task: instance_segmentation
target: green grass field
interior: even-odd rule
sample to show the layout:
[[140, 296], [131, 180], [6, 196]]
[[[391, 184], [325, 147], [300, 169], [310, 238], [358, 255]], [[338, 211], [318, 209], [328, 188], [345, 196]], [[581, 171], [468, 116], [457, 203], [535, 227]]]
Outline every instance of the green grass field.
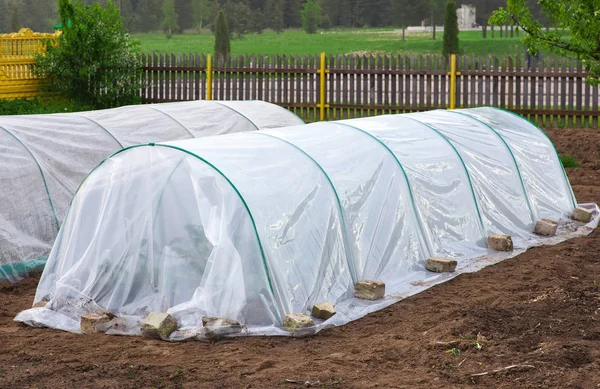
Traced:
[[[233, 54], [262, 54], [266, 55], [281, 54], [316, 54], [322, 52], [329, 54], [347, 54], [351, 53], [370, 54], [404, 54], [408, 55], [431, 54], [442, 54], [443, 33], [438, 33], [435, 41], [431, 39], [431, 33], [417, 33], [407, 34], [405, 42], [401, 41], [401, 33], [390, 29], [354, 29], [352, 30], [334, 30], [310, 35], [298, 30], [287, 30], [280, 34], [269, 31], [259, 34], [248, 34], [242, 39], [233, 39], [231, 45]], [[175, 35], [169, 40], [165, 34], [133, 34], [134, 39], [140, 41], [143, 52], [182, 53], [212, 53], [214, 46], [214, 36], [208, 33], [203, 34], [191, 34]], [[498, 30], [494, 39], [488, 30], [488, 39], [483, 39], [480, 31], [464, 31], [459, 34], [461, 53], [467, 55], [482, 56], [493, 55], [498, 57], [523, 55], [525, 50], [518, 37], [510, 38], [500, 38]]]

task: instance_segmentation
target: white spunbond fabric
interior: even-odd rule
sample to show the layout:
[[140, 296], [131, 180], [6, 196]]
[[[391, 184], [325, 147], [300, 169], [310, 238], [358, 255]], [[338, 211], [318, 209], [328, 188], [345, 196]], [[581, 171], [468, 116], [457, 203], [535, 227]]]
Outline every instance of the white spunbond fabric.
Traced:
[[[558, 237], [540, 238], [523, 226], [533, 213], [515, 214], [512, 200], [527, 210], [529, 184], [516, 179], [520, 172], [501, 138], [482, 135], [489, 130], [476, 121], [471, 144], [461, 114], [449, 115], [447, 128], [441, 119], [445, 114], [435, 112], [427, 120], [421, 115], [392, 115], [182, 141], [136, 146], [116, 153], [90, 175], [76, 195], [40, 281], [34, 302], [48, 301], [46, 307], [21, 312], [14, 320], [76, 332], [80, 315], [106, 309], [117, 315], [109, 334], [140, 334], [140, 321], [152, 311], [167, 311], [177, 320], [179, 328], [169, 340], [199, 339], [208, 335], [201, 323], [204, 315], [236, 320], [245, 327], [238, 335], [289, 335], [282, 327], [282, 317], [293, 312], [309, 313], [313, 304], [330, 300], [339, 312], [327, 321], [317, 320], [316, 330], [353, 320], [463, 272], [472, 271], [517, 254], [534, 245], [549, 244], [590, 232], [598, 224], [598, 207], [585, 205], [594, 211], [594, 220], [585, 227], [563, 216], [572, 212], [573, 204], [557, 203], [551, 217], [561, 222]], [[386, 281], [386, 298], [373, 302], [353, 298], [353, 283], [369, 277]], [[488, 251], [483, 240], [497, 229], [515, 236], [515, 250], [509, 254]], [[459, 266], [454, 274], [436, 274], [423, 269], [428, 256], [456, 257]], [[549, 178], [562, 174], [560, 163], [547, 164]], [[499, 172], [508, 175], [497, 183], [484, 179], [488, 168], [490, 178]], [[571, 188], [566, 186], [562, 197], [569, 197]], [[490, 155], [483, 155], [476, 149], [478, 144]], [[507, 211], [504, 215], [493, 209], [494, 205]], [[525, 153], [519, 163], [528, 164]], [[498, 111], [499, 123], [504, 112]]]
[[39, 269], [45, 262], [73, 195], [87, 174], [105, 158], [122, 147], [140, 143], [157, 142], [239, 132], [252, 131], [258, 129], [301, 124], [301, 120], [294, 114], [275, 105], [258, 101], [237, 102], [233, 103], [209, 101], [192, 101], [186, 102], [122, 107], [108, 110], [50, 115], [0, 116], [0, 154], [3, 166], [0, 170], [0, 198], [4, 201], [0, 205], [0, 280], [17, 281], [34, 268]]

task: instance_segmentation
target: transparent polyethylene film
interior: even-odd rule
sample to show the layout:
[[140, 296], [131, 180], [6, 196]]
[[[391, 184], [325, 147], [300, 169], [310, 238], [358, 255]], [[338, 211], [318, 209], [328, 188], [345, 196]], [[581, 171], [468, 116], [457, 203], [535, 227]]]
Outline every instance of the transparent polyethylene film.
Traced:
[[255, 132], [205, 138], [196, 142], [170, 142], [169, 145], [180, 147], [209, 161], [229, 179], [245, 201], [254, 220], [281, 318], [289, 313], [306, 311], [315, 304], [326, 301], [338, 302], [347, 293], [352, 282], [343, 236], [342, 221], [335, 195], [327, 177], [312, 160], [295, 147], [280, 140]]
[[575, 205], [574, 197], [570, 186], [560, 165], [560, 161], [550, 140], [541, 130], [521, 117], [512, 113], [493, 108], [477, 108], [457, 111], [470, 116], [494, 128], [503, 138], [509, 146], [518, 164], [532, 209], [537, 219], [548, 218], [560, 214], [566, 217], [570, 216], [570, 211]]
[[[0, 207], [0, 280], [16, 281], [30, 270], [44, 263], [75, 192], [88, 173], [104, 159], [124, 146], [143, 143], [167, 141], [227, 133], [254, 131], [263, 125], [270, 128], [279, 125], [297, 125], [300, 119], [296, 115], [277, 106], [262, 102], [237, 102], [231, 107], [219, 102], [194, 101], [190, 102], [121, 107], [108, 110], [64, 114], [44, 115], [0, 116], [0, 136], [7, 139], [0, 149], [3, 165], [0, 177], [7, 184], [0, 186], [0, 195], [5, 201]], [[244, 108], [243, 115], [235, 110]], [[53, 227], [48, 227], [48, 220], [53, 222]]]
[[[15, 320], [78, 332], [80, 314], [106, 309], [133, 323], [120, 333], [139, 333], [139, 323], [150, 311], [167, 311], [177, 319], [179, 330], [170, 340], [204, 337], [203, 315], [237, 320], [246, 328], [242, 334], [290, 334], [281, 329], [283, 316], [292, 313], [309, 313], [314, 303], [333, 302], [338, 313], [327, 321], [315, 320], [319, 329], [346, 323], [456, 275], [426, 272], [424, 264], [431, 255], [458, 259], [457, 272], [473, 271], [521, 252], [532, 245], [549, 244], [591, 231], [597, 224], [598, 207], [589, 205], [596, 217], [587, 227], [564, 217], [572, 212], [573, 204], [531, 199], [532, 187], [543, 188], [552, 184], [535, 182], [563, 177], [559, 159], [546, 154], [548, 172], [531, 177], [523, 166], [535, 166], [526, 152], [512, 153], [518, 138], [505, 139], [490, 110], [488, 122], [467, 116], [472, 110], [451, 113], [438, 111], [421, 114], [395, 115], [322, 123], [131, 147], [112, 156], [90, 175], [77, 194], [43, 273], [35, 301], [49, 300], [47, 307], [24, 311]], [[364, 278], [386, 282], [386, 298], [375, 302], [353, 298], [353, 283]], [[544, 238], [532, 234], [535, 213], [542, 209], [561, 224], [558, 237]], [[498, 254], [486, 248], [487, 235], [503, 231], [516, 238], [514, 252]], [[533, 135], [535, 128], [523, 121], [537, 143], [534, 149], [556, 154], [549, 141]], [[559, 198], [569, 199], [572, 194], [567, 180]]]
[[460, 157], [446, 139], [433, 129], [404, 115], [389, 115], [378, 117], [349, 120], [340, 122], [363, 129], [383, 143], [393, 155], [404, 170], [414, 198], [415, 204], [423, 230], [423, 234], [433, 255], [457, 258], [473, 255], [473, 250], [484, 247], [485, 236], [469, 179]]
[[394, 158], [377, 139], [355, 127], [334, 123], [318, 123], [307, 126], [270, 130], [261, 132], [289, 142], [301, 149], [320, 166], [331, 181], [341, 204], [348, 244], [353, 251], [349, 253], [350, 267], [355, 275], [354, 279], [378, 279], [390, 284], [399, 280], [420, 262], [427, 254], [428, 250], [419, 228], [419, 224], [405, 176]]
[[227, 317], [254, 325], [273, 324], [276, 320], [276, 313], [261, 253], [249, 214], [240, 198], [223, 176], [204, 162], [186, 153], [166, 147], [139, 147], [111, 158], [89, 177], [75, 197], [66, 222], [60, 233], [37, 291], [36, 301], [52, 295], [61, 297], [53, 300], [53, 309], [65, 316], [75, 318], [83, 311], [93, 311], [96, 306], [125, 315], [145, 317], [149, 312], [170, 310], [184, 326], [187, 321], [196, 322], [204, 315]]
[[499, 135], [487, 125], [468, 116], [449, 111], [433, 111], [433, 112], [410, 114], [408, 116], [434, 128], [447, 138], [457, 150], [464, 162], [475, 192], [478, 206], [486, 229], [487, 234], [500, 234], [517, 235], [524, 238], [528, 237], [533, 229], [534, 222], [521, 179], [520, 173], [511, 153]]

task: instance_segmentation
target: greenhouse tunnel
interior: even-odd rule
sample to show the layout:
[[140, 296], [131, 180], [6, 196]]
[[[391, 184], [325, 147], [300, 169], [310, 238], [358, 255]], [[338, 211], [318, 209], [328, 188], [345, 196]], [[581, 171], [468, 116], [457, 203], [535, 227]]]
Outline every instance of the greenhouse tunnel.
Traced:
[[135, 144], [195, 138], [214, 135], [258, 130], [276, 127], [304, 124], [295, 114], [276, 105], [258, 101], [195, 101], [187, 102], [130, 106], [96, 111], [46, 115], [0, 116], [0, 156], [4, 165], [0, 172], [0, 279], [15, 282], [32, 270], [41, 268], [45, 262], [75, 192], [87, 174], [105, 158], [115, 151]]
[[[485, 243], [489, 234], [510, 234], [519, 249], [545, 242], [532, 231], [540, 218], [568, 219], [577, 203], [553, 144], [539, 128], [518, 116], [492, 107], [452, 111], [438, 111], [327, 122], [196, 139], [132, 146], [114, 154], [87, 177], [75, 197], [38, 286], [35, 302], [49, 301], [48, 306], [23, 312], [17, 317], [19, 321], [79, 332], [79, 315], [100, 308], [132, 322], [129, 333], [139, 333], [139, 323], [149, 312], [168, 311], [183, 329], [200, 329], [203, 315], [232, 319], [246, 326], [248, 334], [287, 334], [281, 329], [282, 317], [291, 313], [308, 313], [314, 304], [330, 301], [339, 312], [325, 324], [344, 324], [386, 304], [424, 281], [442, 282], [424, 269], [425, 260], [435, 255], [458, 260], [458, 270], [474, 259], [492, 254]], [[378, 280], [386, 283], [386, 300], [378, 305], [352, 298], [357, 280]]]

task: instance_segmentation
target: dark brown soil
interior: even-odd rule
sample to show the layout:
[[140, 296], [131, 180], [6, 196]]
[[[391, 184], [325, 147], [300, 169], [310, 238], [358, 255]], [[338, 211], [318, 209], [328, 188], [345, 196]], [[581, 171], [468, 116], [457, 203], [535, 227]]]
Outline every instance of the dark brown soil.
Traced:
[[[587, 237], [575, 239], [559, 245], [532, 249], [522, 255], [476, 273], [463, 275], [345, 326], [325, 331], [311, 338], [243, 338], [212, 343], [198, 342], [171, 344], [142, 338], [99, 335], [74, 335], [54, 330], [23, 327], [12, 321], [16, 313], [30, 306], [38, 279], [29, 279], [16, 286], [0, 285], [0, 388], [7, 388], [272, 388], [457, 388], [477, 386], [492, 388], [600, 388], [600, 232], [596, 231]], [[583, 165], [567, 172], [579, 202], [600, 202], [600, 131], [561, 129], [548, 131], [560, 152], [576, 157]], [[459, 341], [454, 348], [435, 345], [439, 342]]]

